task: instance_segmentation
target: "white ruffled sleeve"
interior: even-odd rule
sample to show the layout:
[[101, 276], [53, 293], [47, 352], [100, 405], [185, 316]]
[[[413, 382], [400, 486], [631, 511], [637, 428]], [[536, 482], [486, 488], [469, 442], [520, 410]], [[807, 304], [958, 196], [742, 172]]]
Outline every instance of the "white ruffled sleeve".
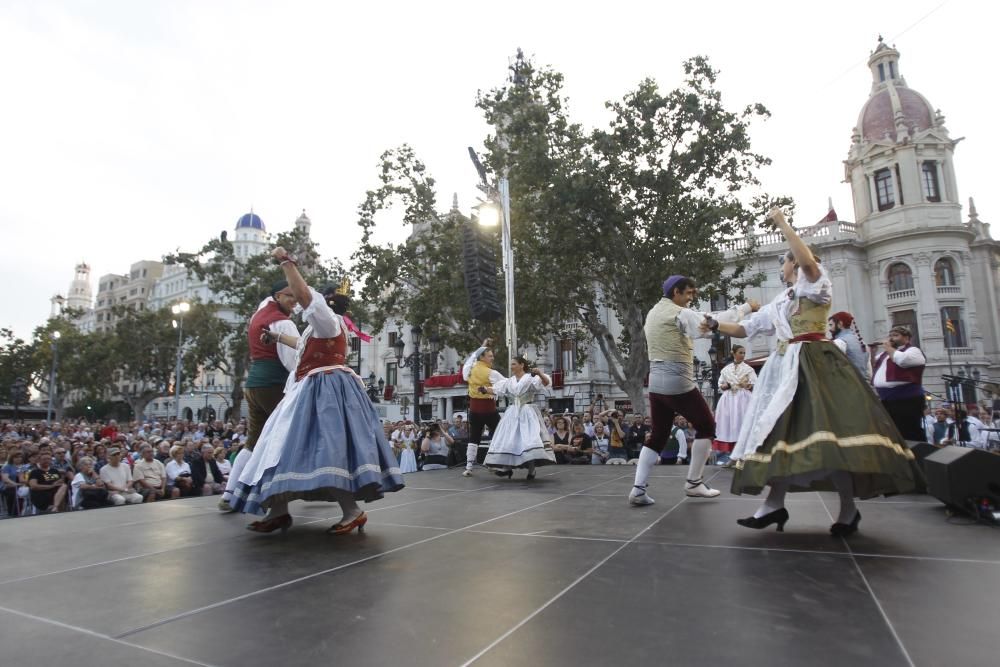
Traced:
[[796, 297], [802, 298], [806, 298], [815, 303], [823, 305], [829, 304], [832, 300], [832, 283], [824, 267], [820, 264], [818, 267], [820, 271], [820, 277], [814, 282], [809, 282], [805, 276], [803, 271], [799, 269], [796, 283], [794, 289]]
[[480, 347], [469, 356], [464, 363], [462, 371], [463, 379], [467, 382], [475, 364], [486, 349], [485, 347]]
[[313, 336], [317, 338], [333, 338], [339, 335], [343, 328], [340, 317], [328, 306], [324, 297], [318, 292], [310, 287], [311, 300], [309, 306], [304, 309], [302, 313], [303, 319], [313, 327]]
[[751, 338], [757, 335], [771, 335], [775, 333], [776, 327], [775, 323], [777, 319], [777, 301], [783, 298], [779, 294], [779, 297], [770, 303], [760, 308], [756, 313], [752, 313], [749, 318], [742, 320], [740, 323], [746, 334], [745, 338]]

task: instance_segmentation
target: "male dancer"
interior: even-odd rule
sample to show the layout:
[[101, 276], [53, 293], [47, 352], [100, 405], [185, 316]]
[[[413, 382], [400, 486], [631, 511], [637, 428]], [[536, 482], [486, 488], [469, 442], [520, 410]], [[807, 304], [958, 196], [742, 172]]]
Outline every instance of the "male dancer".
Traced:
[[[230, 501], [245, 464], [249, 459], [265, 423], [282, 398], [289, 373], [295, 369], [296, 345], [299, 333], [289, 316], [296, 303], [296, 299], [286, 280], [280, 280], [272, 285], [269, 297], [262, 302], [247, 326], [251, 361], [244, 389], [249, 414], [247, 436], [243, 447], [234, 460], [225, 491], [218, 504], [218, 510], [225, 512], [233, 512]], [[261, 337], [264, 332], [268, 334], [268, 342]]]
[[494, 353], [490, 348], [492, 341], [488, 337], [483, 343], [466, 361], [463, 366], [463, 379], [468, 383], [469, 399], [468, 421], [469, 425], [469, 439], [466, 452], [467, 462], [463, 476], [471, 477], [484, 427], [488, 427], [492, 436], [495, 431], [500, 419], [495, 399], [492, 395], [487, 394], [485, 390], [505, 377], [497, 371], [492, 369]]
[[[663, 298], [646, 314], [645, 333], [650, 361], [649, 396], [652, 421], [652, 438], [642, 447], [636, 469], [634, 485], [628, 497], [630, 505], [637, 506], [654, 504], [646, 491], [648, 477], [668, 439], [676, 415], [680, 414], [695, 427], [695, 438], [690, 448], [688, 473], [685, 488], [686, 496], [709, 498], [718, 496], [720, 492], [709, 487], [703, 480], [703, 473], [715, 434], [715, 422], [711, 411], [694, 382], [693, 338], [710, 336], [699, 329], [706, 314], [688, 308], [696, 293], [695, 281], [682, 275], [672, 275], [663, 284]], [[752, 301], [712, 317], [728, 321], [738, 321], [759, 308], [759, 304]]]

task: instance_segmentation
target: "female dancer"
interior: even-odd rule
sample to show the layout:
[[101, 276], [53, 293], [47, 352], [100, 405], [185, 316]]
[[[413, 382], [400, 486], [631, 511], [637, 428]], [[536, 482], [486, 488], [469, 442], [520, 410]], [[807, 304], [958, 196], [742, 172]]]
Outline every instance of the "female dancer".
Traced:
[[837, 347], [824, 341], [833, 284], [808, 246], [798, 236], [778, 208], [768, 215], [787, 240], [791, 250], [781, 258], [783, 280], [789, 287], [765, 307], [739, 324], [718, 322], [708, 317], [702, 328], [741, 338], [777, 333], [778, 348], [768, 359], [758, 380], [733, 455], [736, 465], [731, 492], [757, 494], [768, 484], [771, 490], [763, 505], [752, 516], [737, 521], [742, 526], [758, 529], [777, 523], [779, 532], [790, 517], [783, 503], [787, 491], [837, 490], [840, 497], [840, 514], [829, 531], [837, 537], [855, 533], [861, 517], [853, 498], [908, 492], [914, 488], [916, 471], [913, 456], [892, 421], [846, 357]]
[[[746, 352], [743, 346], [736, 344], [733, 348], [733, 361], [721, 370], [718, 386], [721, 393], [716, 409], [716, 437], [713, 443], [713, 449], [728, 457], [731, 453], [739, 435], [743, 420], [751, 399], [751, 390], [757, 379], [756, 373], [748, 364], [744, 363]], [[725, 467], [731, 467], [731, 460], [724, 463]]]
[[[292, 523], [287, 504], [294, 499], [337, 501], [344, 517], [327, 531], [339, 535], [363, 529], [368, 517], [358, 506], [356, 500], [372, 501], [404, 487], [401, 474], [376, 412], [362, 382], [346, 364], [347, 340], [342, 316], [347, 310], [348, 296], [329, 289], [326, 297], [308, 286], [300, 274], [294, 258], [279, 246], [272, 253], [282, 268], [308, 325], [296, 345], [296, 371], [289, 379], [284, 398], [268, 420], [235, 489], [233, 508], [247, 512], [269, 511], [265, 518], [247, 527], [256, 532], [286, 531]], [[266, 331], [263, 335], [272, 343], [275, 339]]]
[[521, 356], [517, 356], [511, 363], [512, 376], [494, 383], [487, 391], [496, 396], [509, 396], [516, 399], [504, 412], [492, 437], [484, 464], [501, 476], [513, 477], [513, 468], [528, 468], [527, 480], [535, 479], [535, 466], [556, 463], [552, 449], [546, 446], [551, 437], [543, 424], [542, 415], [533, 402], [535, 395], [551, 384], [547, 375], [535, 369]]

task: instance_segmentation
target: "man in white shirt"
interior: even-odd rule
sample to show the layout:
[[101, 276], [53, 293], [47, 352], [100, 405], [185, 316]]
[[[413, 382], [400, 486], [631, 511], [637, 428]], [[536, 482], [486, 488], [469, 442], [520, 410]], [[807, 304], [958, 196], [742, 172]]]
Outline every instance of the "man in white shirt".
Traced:
[[906, 327], [896, 326], [891, 329], [887, 340], [883, 342], [881, 354], [876, 358], [872, 382], [882, 402], [904, 439], [912, 441], [924, 441], [925, 435], [923, 417], [925, 402], [925, 392], [922, 386], [922, 375], [927, 361], [920, 349], [910, 345], [911, 333]]
[[166, 474], [164, 464], [154, 458], [152, 445], [142, 444], [140, 451], [140, 458], [133, 467], [133, 477], [136, 487], [140, 494], [145, 497], [146, 502], [153, 502], [166, 497]]
[[124, 504], [135, 504], [142, 503], [143, 499], [141, 495], [135, 491], [130, 467], [126, 464], [122, 465], [122, 452], [120, 448], [114, 447], [108, 451], [108, 463], [100, 469], [100, 478], [104, 482], [109, 494], [109, 498], [116, 506]]

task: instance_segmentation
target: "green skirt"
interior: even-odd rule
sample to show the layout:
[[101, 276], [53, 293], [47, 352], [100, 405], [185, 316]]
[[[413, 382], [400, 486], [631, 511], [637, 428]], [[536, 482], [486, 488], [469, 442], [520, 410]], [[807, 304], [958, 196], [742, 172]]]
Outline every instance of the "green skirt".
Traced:
[[799, 345], [798, 383], [794, 397], [758, 450], [744, 455], [736, 464], [731, 490], [735, 494], [758, 494], [772, 479], [789, 478], [791, 492], [836, 490], [829, 477], [813, 478], [809, 472], [847, 470], [853, 475], [855, 496], [861, 498], [912, 492], [923, 480], [912, 453], [874, 392], [838, 348], [827, 342], [810, 342]]

